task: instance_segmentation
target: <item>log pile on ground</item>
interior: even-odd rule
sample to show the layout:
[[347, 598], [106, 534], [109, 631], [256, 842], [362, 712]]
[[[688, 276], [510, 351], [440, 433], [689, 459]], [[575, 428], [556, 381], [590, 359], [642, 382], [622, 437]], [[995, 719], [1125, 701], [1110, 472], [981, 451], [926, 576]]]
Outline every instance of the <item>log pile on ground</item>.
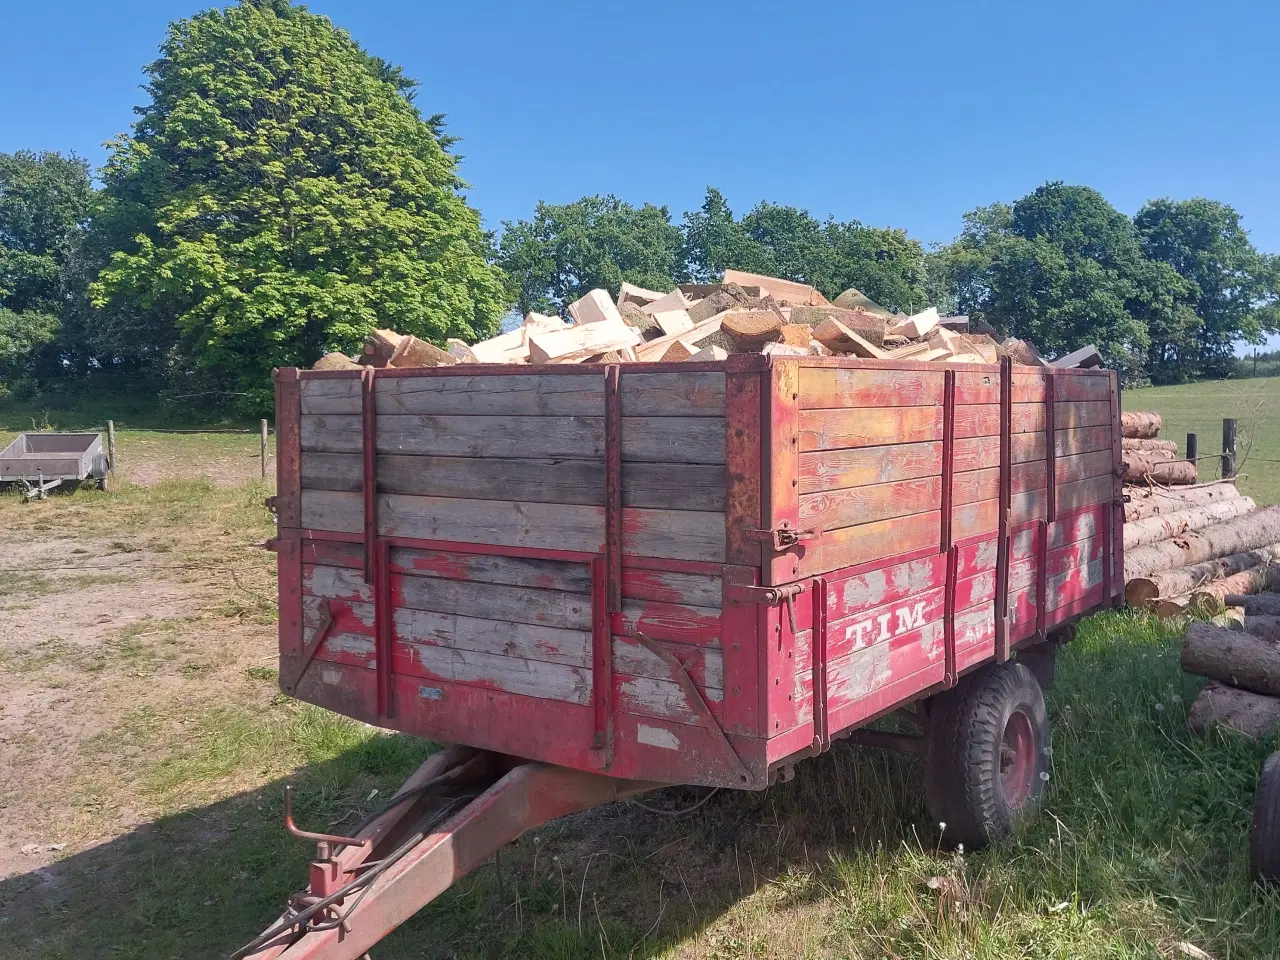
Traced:
[[474, 344], [450, 339], [447, 350], [392, 330], [375, 330], [356, 359], [328, 353], [315, 369], [347, 369], [356, 364], [378, 367], [432, 366], [465, 363], [538, 364], [700, 361], [725, 359], [729, 354], [754, 353], [782, 356], [847, 356], [871, 359], [994, 364], [1007, 355], [1017, 364], [1074, 368], [1098, 366], [1102, 358], [1091, 345], [1050, 363], [1042, 358], [1032, 342], [1010, 338], [998, 343], [989, 330], [963, 316], [942, 316], [934, 306], [910, 316], [886, 310], [855, 289], [845, 290], [832, 304], [812, 285], [728, 269], [720, 283], [685, 284], [664, 293], [623, 282], [616, 298], [597, 288], [567, 307], [568, 319], [529, 312], [518, 329]]
[[1178, 459], [1177, 444], [1157, 437], [1163, 424], [1158, 413], [1123, 412], [1121, 422], [1126, 501], [1124, 529], [1126, 600], [1132, 606], [1151, 610], [1164, 617], [1193, 613], [1221, 616], [1239, 616], [1227, 600], [1231, 595], [1255, 593], [1268, 587], [1271, 564], [1280, 563], [1280, 506], [1259, 510], [1253, 499], [1241, 495], [1232, 479], [1196, 484], [1196, 463]]
[[1184, 670], [1210, 679], [1192, 706], [1188, 720], [1193, 731], [1202, 735], [1211, 724], [1223, 724], [1258, 740], [1280, 730], [1280, 623], [1275, 616], [1254, 614], [1255, 610], [1280, 610], [1280, 594], [1264, 593], [1254, 596], [1226, 596], [1227, 603], [1238, 602], [1245, 611], [1241, 629], [1231, 629], [1208, 622], [1192, 622], [1184, 635], [1181, 662]]

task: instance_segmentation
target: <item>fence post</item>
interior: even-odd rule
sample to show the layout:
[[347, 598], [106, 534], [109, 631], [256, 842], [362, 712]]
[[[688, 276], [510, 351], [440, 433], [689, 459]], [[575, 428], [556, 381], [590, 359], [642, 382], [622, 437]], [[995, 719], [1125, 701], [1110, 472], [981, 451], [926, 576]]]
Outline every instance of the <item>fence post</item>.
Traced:
[[1223, 419], [1223, 428], [1222, 475], [1224, 479], [1233, 478], [1236, 474], [1237, 461], [1236, 456], [1236, 419]]
[[261, 472], [261, 477], [264, 481], [267, 476], [268, 446], [268, 423], [267, 419], [261, 419], [260, 424], [260, 450]]
[[114, 420], [107, 420], [108, 467], [110, 473], [114, 473], [117, 465], [116, 441]]
[[1198, 463], [1198, 438], [1196, 433], [1188, 433], [1186, 440], [1186, 459], [1193, 463]]

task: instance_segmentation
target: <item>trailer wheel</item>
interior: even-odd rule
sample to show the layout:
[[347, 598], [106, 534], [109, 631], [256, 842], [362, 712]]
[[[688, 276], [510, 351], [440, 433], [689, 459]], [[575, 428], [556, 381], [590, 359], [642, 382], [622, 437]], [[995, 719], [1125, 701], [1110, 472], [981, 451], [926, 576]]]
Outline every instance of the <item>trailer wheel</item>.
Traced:
[[1042, 690], [1047, 690], [1052, 686], [1054, 678], [1057, 646], [1051, 642], [1044, 642], [1031, 647], [1018, 653], [1017, 660], [1029, 669], [1035, 677]]
[[926, 802], [934, 821], [942, 825], [943, 843], [977, 849], [1010, 833], [1018, 819], [1036, 809], [1044, 793], [1050, 732], [1042, 691], [1031, 669], [1017, 661], [992, 666], [962, 681], [955, 689], [939, 696], [935, 717], [931, 723], [926, 755]]
[[1271, 754], [1264, 763], [1258, 785], [1251, 828], [1250, 849], [1251, 872], [1258, 879], [1280, 881], [1280, 750]]

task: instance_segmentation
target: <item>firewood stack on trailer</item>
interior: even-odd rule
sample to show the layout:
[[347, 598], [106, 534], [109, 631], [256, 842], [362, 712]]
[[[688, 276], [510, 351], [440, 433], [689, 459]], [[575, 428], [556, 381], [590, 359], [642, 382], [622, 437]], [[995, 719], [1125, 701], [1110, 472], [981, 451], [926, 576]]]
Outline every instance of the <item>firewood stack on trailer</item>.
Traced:
[[616, 298], [597, 288], [568, 306], [569, 319], [529, 312], [519, 328], [475, 344], [450, 339], [447, 351], [415, 337], [381, 329], [370, 336], [358, 358], [330, 352], [315, 365], [315, 369], [353, 369], [360, 365], [400, 368], [476, 363], [539, 364], [658, 362], [721, 360], [732, 354], [755, 353], [780, 356], [846, 356], [869, 359], [992, 364], [1009, 355], [1017, 365], [1087, 368], [1102, 364], [1097, 349], [1089, 346], [1051, 363], [1041, 358], [1033, 343], [1012, 338], [997, 343], [989, 329], [962, 316], [942, 316], [934, 306], [912, 315], [888, 311], [852, 288], [830, 302], [811, 285], [729, 269], [720, 283], [685, 284], [665, 293], [623, 283]]
[[[1124, 479], [1126, 496], [1124, 533], [1126, 598], [1129, 605], [1167, 616], [1195, 613], [1218, 616], [1228, 615], [1227, 596], [1250, 594], [1266, 589], [1271, 577], [1271, 564], [1280, 559], [1280, 505], [1261, 508], [1249, 497], [1241, 495], [1232, 478], [1196, 484], [1197, 469], [1194, 461], [1179, 459], [1176, 442], [1158, 438], [1162, 424], [1159, 414], [1147, 412], [1122, 413]], [[1241, 614], [1232, 610], [1229, 615], [1238, 619]]]

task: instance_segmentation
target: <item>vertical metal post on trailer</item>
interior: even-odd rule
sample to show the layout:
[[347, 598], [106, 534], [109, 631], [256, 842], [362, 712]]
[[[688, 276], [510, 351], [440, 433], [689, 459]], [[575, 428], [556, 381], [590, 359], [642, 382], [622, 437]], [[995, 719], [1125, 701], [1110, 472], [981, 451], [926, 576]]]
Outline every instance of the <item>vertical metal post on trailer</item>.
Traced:
[[1011, 651], [1008, 624], [1009, 544], [1009, 531], [1011, 500], [1012, 359], [1006, 355], [1000, 361], [1000, 450], [996, 585], [994, 620], [996, 662], [1003, 662], [1009, 659]]
[[953, 545], [952, 531], [954, 496], [954, 447], [956, 392], [956, 370], [948, 368], [944, 373], [943, 410], [942, 470], [940, 552], [947, 554], [944, 587], [944, 687], [949, 689], [955, 685], [957, 678], [954, 617], [958, 570], [958, 549]]

